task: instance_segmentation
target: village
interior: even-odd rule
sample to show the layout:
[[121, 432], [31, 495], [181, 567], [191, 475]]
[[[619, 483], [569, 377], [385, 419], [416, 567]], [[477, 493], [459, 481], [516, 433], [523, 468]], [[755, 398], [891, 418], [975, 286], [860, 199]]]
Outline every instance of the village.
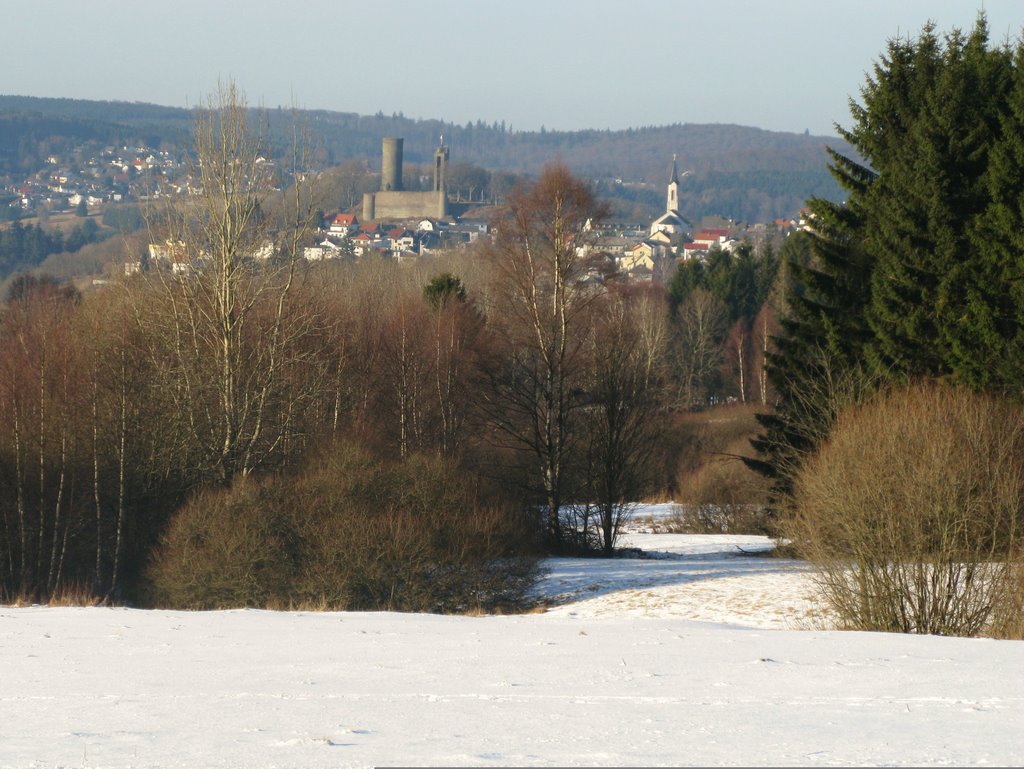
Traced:
[[12, 210], [4, 218], [72, 210], [84, 204], [92, 212], [105, 205], [145, 201], [152, 198], [189, 194], [194, 190], [191, 180], [184, 172], [184, 165], [181, 159], [168, 150], [153, 149], [145, 146], [99, 147], [85, 143], [66, 155], [48, 154], [45, 159], [45, 167], [21, 180], [11, 181], [0, 188], [0, 196], [7, 200], [6, 208]]
[[[486, 207], [474, 207], [450, 200], [446, 184], [447, 148], [442, 146], [436, 158], [434, 188], [430, 193], [401, 191], [401, 151], [396, 158], [387, 155], [401, 139], [385, 139], [379, 173], [367, 166], [367, 176], [381, 176], [380, 192], [367, 194], [361, 209], [336, 209], [325, 213], [301, 254], [308, 262], [375, 257], [410, 263], [444, 250], [462, 247], [489, 233], [490, 217]], [[93, 215], [124, 205], [199, 193], [200, 187], [183, 158], [168, 149], [156, 149], [144, 146], [98, 147], [82, 145], [65, 157], [55, 154], [46, 156], [46, 167], [24, 179], [6, 184], [1, 191], [7, 201], [5, 219], [37, 217], [44, 221], [51, 213], [76, 211], [81, 215]], [[713, 248], [732, 253], [743, 241], [750, 241], [756, 249], [769, 239], [778, 239], [807, 226], [803, 218], [777, 219], [770, 223], [741, 223], [725, 217], [706, 217], [696, 226], [684, 216], [680, 182], [689, 172], [680, 173], [673, 156], [666, 191], [664, 212], [650, 222], [610, 220], [593, 223], [592, 236], [580, 248], [581, 256], [597, 257], [593, 277], [611, 274], [633, 282], [668, 282], [678, 262], [705, 259]], [[202, 257], [173, 254], [174, 249], [151, 244], [148, 255], [151, 265], [168, 259], [176, 272], [198, 268]], [[413, 208], [388, 208], [387, 200], [414, 200]], [[125, 263], [125, 273], [132, 274], [143, 267], [144, 261]], [[272, 169], [274, 160], [261, 159]], [[253, 256], [270, 255], [271, 248]]]

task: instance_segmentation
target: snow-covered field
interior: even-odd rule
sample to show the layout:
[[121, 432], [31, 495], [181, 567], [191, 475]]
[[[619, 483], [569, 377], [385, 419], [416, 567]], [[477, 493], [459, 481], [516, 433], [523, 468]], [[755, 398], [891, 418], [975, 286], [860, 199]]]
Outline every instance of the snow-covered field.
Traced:
[[119, 609], [0, 608], [0, 767], [329, 767], [383, 765], [1020, 765], [1024, 760], [1024, 643], [828, 631], [827, 617], [815, 608], [802, 564], [750, 554], [770, 544], [758, 537], [631, 534], [628, 543], [660, 557], [604, 560], [553, 559], [538, 592], [554, 604], [546, 613], [498, 617], [449, 617], [379, 613], [172, 612]]

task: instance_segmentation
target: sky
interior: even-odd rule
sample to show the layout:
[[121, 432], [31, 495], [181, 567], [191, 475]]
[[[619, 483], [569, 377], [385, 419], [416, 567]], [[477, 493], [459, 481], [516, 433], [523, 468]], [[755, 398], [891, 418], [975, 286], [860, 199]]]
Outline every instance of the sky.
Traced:
[[517, 130], [614, 129], [680, 123], [732, 123], [780, 131], [834, 135], [834, 124], [849, 124], [848, 98], [855, 97], [889, 38], [917, 34], [929, 19], [943, 31], [971, 27], [983, 6], [994, 43], [1017, 39], [1024, 27], [1023, 0], [658, 0], [296, 0], [89, 0], [33, 0], [5, 3], [0, 26], [0, 94], [146, 102], [181, 107], [199, 104], [221, 81], [235, 80], [252, 104], [437, 118], [458, 123], [469, 121], [502, 122]]

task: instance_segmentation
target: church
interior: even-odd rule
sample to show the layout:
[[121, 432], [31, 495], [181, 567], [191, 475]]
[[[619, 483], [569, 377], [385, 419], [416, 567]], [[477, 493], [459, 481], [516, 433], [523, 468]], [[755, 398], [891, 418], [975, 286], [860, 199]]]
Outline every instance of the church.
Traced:
[[687, 231], [689, 224], [679, 213], [679, 182], [676, 155], [673, 155], [672, 169], [667, 191], [666, 212], [658, 218], [652, 222], [649, 235], [653, 236], [660, 232], [665, 234], [674, 242], [681, 235]]

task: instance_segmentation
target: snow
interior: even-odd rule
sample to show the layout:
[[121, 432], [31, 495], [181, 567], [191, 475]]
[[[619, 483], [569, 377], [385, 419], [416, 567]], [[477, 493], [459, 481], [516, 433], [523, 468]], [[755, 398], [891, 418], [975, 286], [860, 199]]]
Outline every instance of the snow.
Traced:
[[826, 626], [826, 614], [813, 600], [813, 588], [806, 565], [796, 561], [762, 557], [773, 545], [766, 537], [743, 536], [649, 534], [629, 534], [622, 539], [625, 546], [638, 548], [656, 557], [603, 559], [549, 558], [547, 578], [538, 586], [537, 596], [555, 604], [550, 614], [584, 618], [612, 616], [635, 617], [681, 618], [776, 629], [803, 629]]
[[513, 616], [453, 617], [375, 613], [184, 612], [89, 608], [0, 608], [0, 767], [335, 767], [385, 765], [1020, 765], [1024, 757], [1024, 643], [833, 631], [811, 597], [808, 568], [796, 562], [750, 554], [771, 547], [765, 538], [633, 533], [625, 544], [660, 553], [657, 558], [553, 559], [537, 593], [552, 604], [547, 612]]

